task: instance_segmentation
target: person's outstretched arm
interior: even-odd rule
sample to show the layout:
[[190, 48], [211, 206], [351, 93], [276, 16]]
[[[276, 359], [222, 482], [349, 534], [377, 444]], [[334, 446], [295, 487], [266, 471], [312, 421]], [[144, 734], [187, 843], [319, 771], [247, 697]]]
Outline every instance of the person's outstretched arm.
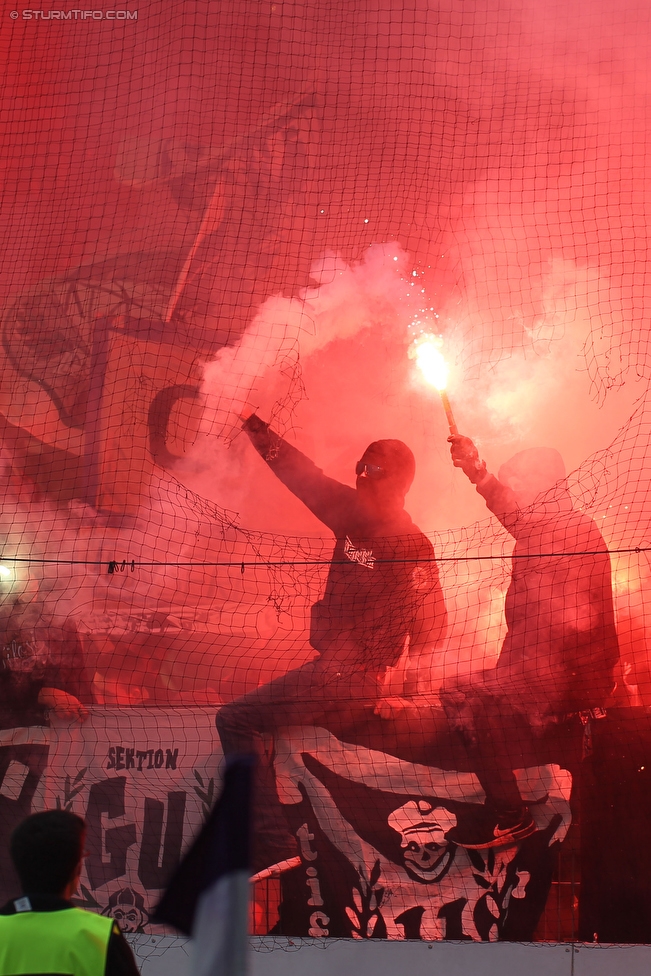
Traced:
[[328, 477], [308, 458], [273, 431], [270, 426], [254, 414], [244, 420], [243, 427], [255, 448], [282, 483], [311, 510], [316, 517], [335, 532], [350, 511], [350, 507], [356, 500], [356, 490]]
[[488, 508], [499, 519], [510, 534], [517, 536], [518, 514], [520, 510], [513, 491], [487, 470], [485, 462], [480, 459], [478, 450], [470, 438], [460, 435], [451, 435], [448, 439], [451, 445], [451, 454], [454, 466], [461, 468], [485, 500]]

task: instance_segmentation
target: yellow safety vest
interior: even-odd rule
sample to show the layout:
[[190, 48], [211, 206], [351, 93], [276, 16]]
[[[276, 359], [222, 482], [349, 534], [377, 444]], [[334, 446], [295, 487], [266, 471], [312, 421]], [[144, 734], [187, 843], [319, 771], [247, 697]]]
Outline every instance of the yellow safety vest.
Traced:
[[54, 911], [28, 911], [0, 917], [0, 976], [104, 976], [109, 940], [114, 923], [113, 919], [73, 907]]

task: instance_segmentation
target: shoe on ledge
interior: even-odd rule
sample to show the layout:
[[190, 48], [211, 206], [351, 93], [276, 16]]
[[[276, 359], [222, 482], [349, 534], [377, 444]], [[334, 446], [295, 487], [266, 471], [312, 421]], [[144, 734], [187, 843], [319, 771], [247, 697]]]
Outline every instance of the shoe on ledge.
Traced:
[[535, 833], [538, 828], [527, 806], [520, 810], [504, 812], [486, 820], [485, 822], [471, 825], [458, 825], [446, 833], [445, 838], [462, 848], [477, 850], [510, 846], [523, 840]]

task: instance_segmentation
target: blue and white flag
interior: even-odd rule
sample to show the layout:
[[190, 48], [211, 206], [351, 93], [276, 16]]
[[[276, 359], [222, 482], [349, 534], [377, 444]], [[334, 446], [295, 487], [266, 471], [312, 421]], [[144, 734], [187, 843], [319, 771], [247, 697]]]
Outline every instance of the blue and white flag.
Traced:
[[179, 866], [156, 910], [155, 920], [173, 926], [193, 938], [190, 972], [192, 976], [244, 976], [247, 970], [250, 887], [250, 847], [252, 795], [255, 756], [240, 756], [229, 761], [225, 770], [222, 793], [209, 817]]

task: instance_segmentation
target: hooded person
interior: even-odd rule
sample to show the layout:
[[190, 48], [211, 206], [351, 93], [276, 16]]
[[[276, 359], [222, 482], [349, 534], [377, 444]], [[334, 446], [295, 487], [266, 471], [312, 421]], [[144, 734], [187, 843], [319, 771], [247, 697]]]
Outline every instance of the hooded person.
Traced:
[[614, 687], [613, 672], [619, 656], [613, 605], [610, 560], [606, 545], [592, 518], [573, 508], [561, 455], [551, 447], [523, 450], [500, 467], [498, 478], [489, 473], [471, 439], [456, 434], [449, 438], [453, 463], [464, 471], [500, 522], [515, 539], [510, 580], [504, 611], [507, 630], [496, 666], [444, 683], [441, 700], [451, 726], [461, 732], [475, 759], [491, 816], [475, 835], [456, 827], [448, 836], [462, 847], [482, 849], [524, 839], [538, 829], [529, 807], [522, 800], [512, 769], [525, 767], [526, 742], [540, 738], [576, 713], [601, 708]]
[[[311, 609], [310, 644], [319, 657], [220, 709], [216, 720], [225, 755], [256, 752], [261, 758], [258, 775], [254, 855], [256, 869], [295, 856], [298, 848], [279, 804], [272, 765], [264, 756], [262, 735], [290, 725], [319, 725], [336, 734], [367, 721], [382, 694], [385, 672], [399, 661], [408, 642], [412, 658], [437, 645], [445, 635], [446, 613], [432, 545], [404, 510], [404, 500], [415, 475], [415, 457], [403, 442], [389, 438], [371, 443], [356, 466], [355, 489], [327, 477], [324, 472], [253, 413], [242, 425], [253, 445], [277, 477], [334, 534], [335, 542], [324, 592]], [[262, 835], [265, 839], [264, 851], [259, 848]]]

